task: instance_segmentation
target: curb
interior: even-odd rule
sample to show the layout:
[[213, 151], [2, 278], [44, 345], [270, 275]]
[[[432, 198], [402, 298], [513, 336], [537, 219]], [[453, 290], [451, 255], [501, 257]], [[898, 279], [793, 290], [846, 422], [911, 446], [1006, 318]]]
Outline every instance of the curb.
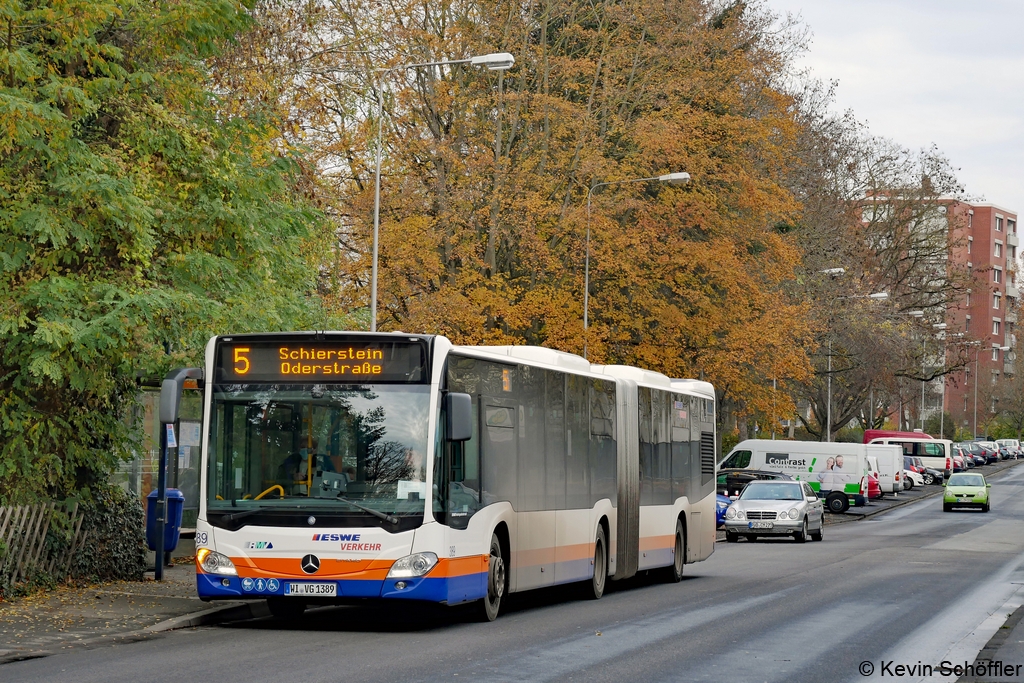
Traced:
[[264, 601], [254, 602], [232, 602], [192, 613], [174, 617], [141, 629], [142, 633], [156, 633], [185, 628], [190, 628], [232, 621], [265, 617], [271, 615]]
[[73, 649], [101, 644], [136, 642], [154, 637], [159, 633], [178, 629], [212, 625], [222, 623], [269, 616], [270, 612], [263, 600], [252, 602], [232, 602], [165, 620], [141, 629], [99, 635], [89, 638], [54, 644], [55, 649], [23, 650], [0, 652], [0, 665], [14, 662], [46, 657]]

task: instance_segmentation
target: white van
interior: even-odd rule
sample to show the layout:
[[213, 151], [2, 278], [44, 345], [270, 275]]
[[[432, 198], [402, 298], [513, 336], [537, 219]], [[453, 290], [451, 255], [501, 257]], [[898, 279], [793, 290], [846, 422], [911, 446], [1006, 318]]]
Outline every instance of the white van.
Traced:
[[755, 470], [784, 473], [796, 480], [806, 481], [817, 494], [825, 499], [826, 507], [833, 512], [845, 512], [849, 507], [851, 499], [855, 505], [865, 505], [867, 498], [867, 475], [869, 471], [866, 446], [862, 444], [752, 439], [743, 441], [736, 445], [719, 465], [719, 474], [728, 474], [728, 470]]
[[933, 439], [929, 437], [919, 438], [893, 436], [873, 438], [868, 444], [897, 445], [902, 447], [904, 455], [916, 457], [920, 457], [925, 466], [942, 472], [947, 480], [952, 473], [952, 441], [944, 439]]
[[873, 471], [877, 473], [882, 494], [891, 493], [896, 495], [903, 490], [903, 481], [905, 476], [903, 452], [900, 447], [892, 445], [870, 444], [865, 446], [866, 454], [874, 465]]

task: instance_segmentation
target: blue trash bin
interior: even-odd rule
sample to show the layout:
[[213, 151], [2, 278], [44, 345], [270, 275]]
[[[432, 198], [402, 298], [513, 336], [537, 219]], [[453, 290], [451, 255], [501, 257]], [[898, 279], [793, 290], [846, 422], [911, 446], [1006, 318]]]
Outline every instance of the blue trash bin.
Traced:
[[[164, 551], [169, 552], [175, 549], [179, 541], [183, 512], [183, 506], [185, 498], [181, 491], [169, 487], [166, 491], [167, 497], [167, 519], [164, 530]], [[149, 549], [155, 551], [157, 546], [157, 516], [156, 512], [158, 492], [155, 488], [147, 497], [146, 532], [146, 538]]]

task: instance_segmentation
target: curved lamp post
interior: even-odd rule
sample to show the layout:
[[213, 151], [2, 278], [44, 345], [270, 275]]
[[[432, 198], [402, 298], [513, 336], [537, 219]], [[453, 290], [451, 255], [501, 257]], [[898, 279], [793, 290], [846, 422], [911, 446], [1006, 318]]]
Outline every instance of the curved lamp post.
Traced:
[[[383, 98], [382, 89], [377, 87], [377, 115], [378, 121], [375, 166], [375, 182], [373, 228], [371, 280], [371, 319], [370, 332], [376, 332], [377, 322], [378, 243], [381, 175]], [[515, 60], [511, 53], [491, 53], [460, 60], [446, 60], [404, 65], [376, 70], [377, 74], [420, 68], [468, 63], [473, 66], [485, 67], [489, 70], [503, 71], [513, 67]]]
[[[587, 210], [585, 248], [585, 272], [583, 326], [584, 332], [588, 330], [589, 319], [588, 315], [589, 303], [589, 274], [591, 223], [591, 200], [593, 192], [600, 187], [617, 184], [657, 181], [665, 184], [678, 186], [687, 184], [691, 176], [685, 172], [677, 172], [658, 176], [602, 182], [591, 185], [587, 194]], [[587, 342], [585, 336], [583, 358], [587, 359]]]

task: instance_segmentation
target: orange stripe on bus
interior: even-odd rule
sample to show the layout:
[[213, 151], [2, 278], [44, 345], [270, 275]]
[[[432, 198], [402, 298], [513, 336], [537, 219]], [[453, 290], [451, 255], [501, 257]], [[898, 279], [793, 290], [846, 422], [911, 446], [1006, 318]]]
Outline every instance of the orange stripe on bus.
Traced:
[[[314, 574], [307, 574], [301, 571], [300, 558], [261, 558], [231, 557], [240, 578], [258, 578], [289, 577], [309, 579], [318, 578], [361, 580], [384, 580], [395, 560], [359, 560], [353, 561], [322, 558], [320, 570]], [[438, 564], [426, 575], [437, 578], [451, 578], [487, 572], [489, 567], [489, 555], [480, 555], [457, 558], [440, 558]], [[197, 564], [197, 573], [205, 573], [201, 566]]]
[[665, 535], [640, 537], [639, 548], [641, 552], [646, 551], [673, 548], [675, 543], [675, 534], [670, 535]]

